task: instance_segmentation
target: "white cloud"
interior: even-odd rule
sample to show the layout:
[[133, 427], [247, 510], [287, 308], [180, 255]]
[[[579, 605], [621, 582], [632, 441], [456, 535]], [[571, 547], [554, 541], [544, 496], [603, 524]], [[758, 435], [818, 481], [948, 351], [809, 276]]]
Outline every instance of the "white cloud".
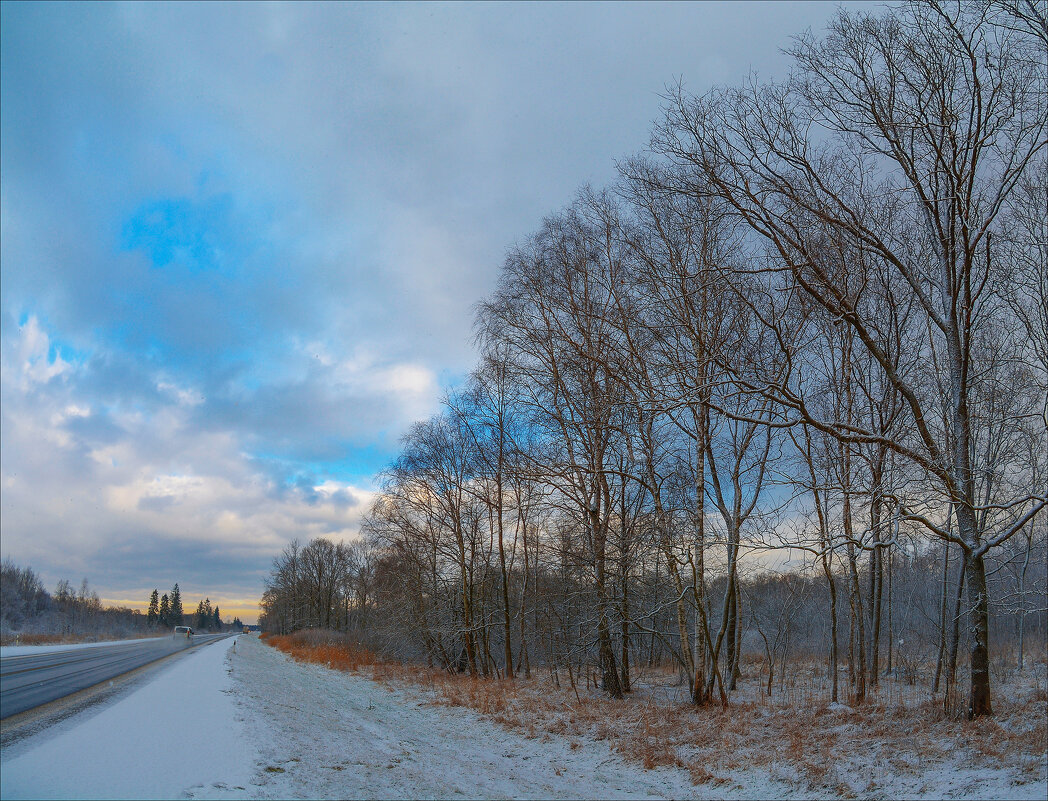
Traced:
[[163, 393], [167, 394], [176, 399], [179, 404], [185, 406], [199, 406], [204, 400], [199, 390], [195, 390], [188, 388], [180, 387], [173, 382], [162, 380], [158, 380], [156, 384], [158, 390]]
[[[260, 471], [234, 431], [198, 427], [193, 393], [159, 379], [152, 382], [160, 391], [153, 406], [103, 406], [86, 396], [91, 385], [89, 365], [73, 370], [67, 362], [47, 359], [51, 338], [34, 317], [14, 335], [3, 339], [0, 481], [4, 493], [0, 532], [4, 555], [34, 567], [49, 582], [87, 575], [103, 597], [130, 599], [152, 587], [180, 581], [187, 594], [244, 600], [261, 594], [261, 579], [272, 557], [290, 540], [324, 536], [344, 541], [355, 537], [374, 492], [331, 478], [305, 489], [289, 487]], [[401, 389], [424, 388], [428, 380], [425, 372], [393, 368]], [[357, 377], [362, 386], [380, 380], [373, 369]]]
[[15, 382], [15, 386], [24, 391], [36, 386], [46, 384], [69, 371], [71, 366], [58, 352], [51, 356], [51, 339], [41, 326], [37, 317], [33, 314], [19, 328], [10, 351], [10, 357], [6, 353], [3, 359], [4, 381]]
[[[580, 183], [611, 180], [615, 160], [644, 145], [665, 84], [682, 75], [695, 87], [783, 64], [784, 35], [831, 16], [830, 4], [706, 5], [237, 5], [5, 5], [0, 213], [2, 263], [2, 548], [54, 578], [88, 574], [109, 598], [199, 575], [202, 593], [222, 594], [206, 581], [231, 583], [237, 598], [257, 594], [270, 557], [293, 537], [354, 535], [370, 491], [308, 474], [345, 466], [347, 443], [384, 450], [408, 424], [436, 410], [440, 375], [464, 373], [472, 363], [471, 308], [493, 282], [506, 248], [570, 198]], [[168, 198], [208, 210], [213, 198], [229, 198], [229, 214], [211, 246], [243, 258], [242, 270], [216, 276], [151, 267], [144, 252], [119, 252], [121, 227], [145, 204]], [[53, 333], [74, 346], [67, 353], [53, 346]], [[17, 328], [23, 309], [38, 312]], [[222, 222], [205, 213], [203, 228]]]

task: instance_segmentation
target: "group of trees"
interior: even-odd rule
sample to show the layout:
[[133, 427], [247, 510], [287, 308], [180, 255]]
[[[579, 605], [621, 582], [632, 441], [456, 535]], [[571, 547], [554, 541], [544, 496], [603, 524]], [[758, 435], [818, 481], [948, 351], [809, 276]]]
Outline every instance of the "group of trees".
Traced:
[[[150, 597], [147, 612], [148, 628], [164, 630], [175, 626], [191, 624], [198, 631], [220, 631], [224, 628], [220, 615], [220, 611], [217, 605], [212, 608], [210, 600], [206, 598], [199, 602], [195, 611], [188, 622], [184, 613], [179, 586], [176, 581], [171, 592], [158, 597], [158, 590], [154, 588]], [[235, 630], [240, 624], [238, 618], [233, 625]]]
[[[175, 583], [170, 593], [160, 595], [156, 589], [152, 590], [146, 613], [127, 607], [104, 607], [97, 593], [91, 589], [86, 578], [75, 591], [69, 581], [60, 579], [53, 594], [46, 590], [40, 577], [31, 567], [20, 568], [8, 557], [0, 565], [0, 633], [6, 642], [17, 634], [95, 636], [123, 636], [167, 630], [178, 625], [191, 625], [199, 631], [220, 631], [224, 628], [218, 606], [213, 607], [207, 597], [199, 603], [193, 616], [185, 616], [179, 584]], [[237, 617], [232, 625], [237, 631], [242, 625]]]
[[170, 594], [164, 594], [158, 598], [158, 590], [154, 589], [151, 594], [147, 610], [147, 622], [150, 629], [163, 629], [184, 624], [184, 613], [179, 586], [176, 581]]
[[0, 565], [0, 635], [5, 641], [19, 634], [99, 636], [122, 636], [148, 631], [147, 617], [138, 610], [125, 607], [103, 607], [100, 598], [85, 578], [76, 590], [68, 580], [60, 580], [52, 594], [46, 590], [40, 577], [31, 567], [20, 568], [8, 557]]
[[320, 628], [361, 631], [366, 627], [370, 595], [370, 550], [362, 543], [334, 543], [319, 537], [304, 547], [296, 540], [291, 543], [275, 561], [261, 603], [260, 625], [266, 630], [284, 634], [303, 628]]
[[740, 679], [743, 652], [760, 654], [767, 687], [801, 643], [826, 664], [834, 701], [843, 661], [848, 698], [859, 703], [883, 675], [925, 663], [934, 690], [952, 698], [962, 644], [967, 650], [969, 716], [991, 713], [990, 666], [1009, 657], [1021, 668], [1032, 631], [1043, 645], [1046, 607], [1045, 505], [1048, 501], [1048, 85], [1048, 26], [1037, 4], [1017, 2], [911, 3], [877, 14], [839, 12], [823, 39], [807, 34], [794, 40], [790, 77], [692, 96], [680, 86], [670, 93], [647, 156], [626, 161], [614, 186], [586, 190], [508, 253], [495, 293], [480, 305], [476, 329], [481, 364], [439, 414], [412, 427], [355, 544], [293, 543], [277, 561], [262, 602], [265, 628], [350, 627], [388, 648], [469, 673], [511, 677], [543, 663], [556, 681], [591, 663], [612, 697], [631, 691], [631, 664], [671, 659], [686, 679], [694, 703], [727, 702]]
[[212, 608], [209, 598], [206, 598], [199, 603], [195, 615], [195, 623], [194, 628], [198, 631], [220, 631], [224, 628], [220, 616], [220, 611], [217, 605]]

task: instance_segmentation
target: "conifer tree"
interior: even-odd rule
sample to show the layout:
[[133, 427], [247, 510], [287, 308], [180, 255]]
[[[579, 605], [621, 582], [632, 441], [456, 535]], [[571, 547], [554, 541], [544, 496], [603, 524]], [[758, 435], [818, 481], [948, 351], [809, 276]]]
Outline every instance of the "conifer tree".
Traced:
[[162, 628], [166, 628], [172, 624], [172, 618], [168, 595], [166, 593], [161, 597], [158, 612], [158, 625]]
[[172, 590], [170, 600], [170, 619], [169, 621], [171, 625], [182, 625], [184, 616], [180, 590], [177, 581]]
[[159, 621], [159, 609], [158, 590], [154, 589], [151, 594], [148, 607], [147, 618], [148, 628], [155, 629]]
[[195, 626], [199, 631], [203, 631], [206, 627], [208, 622], [208, 617], [205, 613], [204, 606], [204, 601], [199, 601], [195, 613]]
[[216, 605], [213, 612], [213, 626], [216, 631], [221, 631], [222, 625], [219, 607]]

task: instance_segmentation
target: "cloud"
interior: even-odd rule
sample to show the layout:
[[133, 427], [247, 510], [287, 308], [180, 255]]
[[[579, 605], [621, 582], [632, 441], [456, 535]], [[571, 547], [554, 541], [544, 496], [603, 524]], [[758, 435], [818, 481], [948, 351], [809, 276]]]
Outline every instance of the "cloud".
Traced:
[[784, 35], [831, 16], [830, 4], [86, 4], [7, 3], [0, 32], [0, 261], [0, 359], [2, 363], [2, 532], [4, 554], [56, 578], [87, 574], [105, 596], [126, 598], [178, 580], [213, 597], [256, 598], [271, 557], [292, 537], [353, 536], [378, 472], [392, 458], [401, 431], [436, 410], [444, 384], [470, 369], [472, 309], [491, 287], [507, 248], [570, 198], [580, 184], [611, 181], [616, 160], [644, 147], [665, 86], [683, 75], [691, 88], [782, 68]]
[[[5, 361], [7, 381], [13, 383], [13, 388], [23, 392], [28, 392], [41, 385], [45, 385], [68, 371], [71, 366], [51, 344], [50, 338], [34, 316], [18, 327], [18, 337], [10, 355], [10, 359]], [[85, 414], [74, 407], [70, 414]]]
[[236, 434], [197, 427], [194, 422], [197, 406], [192, 394], [163, 383], [151, 403], [120, 405], [93, 404], [83, 395], [92, 388], [92, 360], [75, 366], [61, 360], [39, 320], [31, 317], [16, 335], [5, 339], [2, 354], [3, 380], [0, 425], [4, 555], [33, 565], [49, 579], [103, 576], [123, 596], [179, 580], [187, 591], [255, 597], [271, 558], [289, 539], [323, 536], [340, 540], [353, 539], [374, 492], [369, 488], [331, 479], [287, 488], [261, 470], [243, 453]]

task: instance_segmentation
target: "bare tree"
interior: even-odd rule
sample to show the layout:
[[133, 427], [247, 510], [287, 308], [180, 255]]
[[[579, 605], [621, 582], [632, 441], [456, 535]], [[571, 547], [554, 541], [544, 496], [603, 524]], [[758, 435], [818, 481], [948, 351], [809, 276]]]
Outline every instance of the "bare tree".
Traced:
[[[900, 496], [893, 498], [904, 517], [957, 544], [965, 552], [969, 626], [972, 634], [970, 716], [991, 713], [988, 660], [989, 638], [985, 555], [1017, 532], [1046, 505], [1045, 495], [1031, 488], [1006, 497], [979, 499], [979, 479], [1001, 466], [985, 463], [973, 446], [978, 423], [971, 412], [975, 333], [987, 322], [996, 275], [994, 241], [1004, 206], [1030, 165], [1045, 148], [1046, 99], [1044, 68], [1025, 56], [1043, 45], [1004, 25], [993, 8], [918, 3], [884, 16], [838, 14], [824, 41], [807, 34], [791, 49], [799, 70], [787, 83], [716, 92], [696, 100], [679, 91], [655, 137], [655, 148], [702, 177], [695, 186], [710, 186], [776, 252], [780, 279], [793, 285], [853, 330], [857, 342], [904, 400], [915, 437], [886, 436], [867, 427], [815, 415], [787, 380], [755, 385], [809, 424], [850, 444], [881, 443], [919, 471], [954, 510], [956, 531], [946, 529], [939, 507]], [[879, 322], [819, 254], [827, 232], [849, 242], [854, 251], [895, 275], [928, 323], [929, 343], [942, 352], [947, 388], [945, 427], [935, 425], [934, 405], [917, 374], [905, 371], [885, 347]], [[677, 188], [690, 192], [694, 186], [686, 179]]]

